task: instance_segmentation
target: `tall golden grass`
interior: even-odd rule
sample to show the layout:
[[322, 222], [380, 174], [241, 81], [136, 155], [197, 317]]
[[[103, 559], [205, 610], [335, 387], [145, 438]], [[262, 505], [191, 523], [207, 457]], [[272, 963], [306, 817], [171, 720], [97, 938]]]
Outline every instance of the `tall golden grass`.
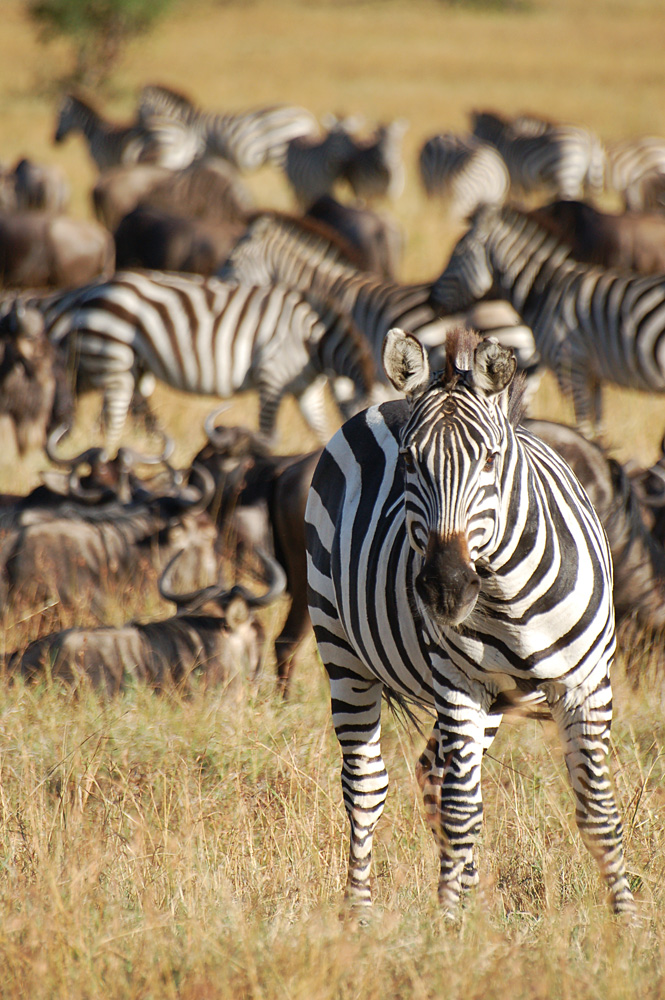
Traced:
[[[270, 662], [259, 684], [231, 703], [220, 690], [159, 697], [137, 688], [111, 704], [86, 691], [76, 697], [54, 686], [0, 685], [0, 997], [239, 998], [311, 1000], [395, 998], [656, 998], [665, 994], [664, 809], [662, 646], [631, 634], [623, 639], [615, 673], [616, 703], [612, 764], [625, 827], [628, 866], [640, 905], [640, 924], [627, 929], [610, 917], [596, 870], [577, 837], [559, 747], [549, 724], [506, 722], [484, 766], [485, 825], [481, 849], [481, 885], [453, 926], [442, 921], [435, 904], [436, 858], [412, 773], [422, 739], [387, 717], [383, 744], [392, 786], [376, 839], [374, 881], [377, 907], [367, 927], [339, 919], [347, 846], [347, 825], [338, 778], [340, 754], [330, 725], [326, 682], [311, 642], [286, 706], [275, 698]], [[445, 129], [464, 130], [471, 107], [529, 110], [594, 126], [604, 138], [643, 133], [665, 134], [663, 16], [660, 0], [538, 0], [501, 12], [424, 0], [345, 3], [280, 1], [227, 4], [200, 0], [182, 6], [151, 35], [131, 45], [111, 90], [96, 96], [110, 117], [129, 118], [142, 83], [160, 81], [181, 88], [209, 108], [235, 108], [279, 100], [300, 102], [315, 111], [361, 111], [370, 120], [405, 116], [412, 122], [405, 144], [408, 184], [394, 211], [408, 234], [403, 279], [420, 280], [439, 272], [457, 235], [437, 205], [425, 202], [414, 168], [423, 138]], [[55, 149], [51, 144], [58, 84], [68, 67], [66, 45], [38, 46], [20, 0], [3, 0], [0, 39], [0, 160], [25, 155], [64, 166], [74, 185], [74, 213], [87, 216], [93, 172], [79, 138]], [[620, 458], [654, 459], [665, 423], [662, 400], [609, 389], [605, 394], [609, 442]], [[157, 389], [157, 414], [177, 439], [177, 461], [187, 463], [202, 442], [201, 421], [212, 401]], [[7, 651], [52, 628], [92, 621], [89, 608], [74, 614], [54, 607], [41, 614], [15, 608], [4, 611], [0, 642]], [[109, 623], [161, 610], [151, 578], [111, 594], [104, 614]], [[33, 454], [0, 470], [2, 488], [28, 490], [45, 459]], [[249, 181], [259, 203], [290, 207], [284, 179], [267, 169]], [[283, 448], [294, 451], [315, 445], [290, 402], [279, 416]], [[534, 402], [537, 415], [567, 418], [571, 412], [547, 377]], [[80, 405], [76, 441], [95, 435], [98, 398]], [[256, 400], [250, 395], [234, 400], [227, 422], [256, 422]], [[281, 604], [265, 616], [274, 635], [284, 614]]]

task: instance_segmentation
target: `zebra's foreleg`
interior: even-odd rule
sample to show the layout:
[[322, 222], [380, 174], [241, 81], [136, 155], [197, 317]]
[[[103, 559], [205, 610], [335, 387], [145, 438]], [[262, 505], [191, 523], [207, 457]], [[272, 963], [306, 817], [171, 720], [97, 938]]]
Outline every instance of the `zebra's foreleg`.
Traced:
[[623, 849], [622, 825], [612, 788], [608, 764], [609, 724], [611, 713], [611, 695], [609, 685], [598, 690], [581, 705], [567, 704], [567, 695], [551, 705], [553, 716], [558, 726], [576, 805], [576, 821], [584, 843], [598, 864], [602, 875], [609, 889], [613, 911], [620, 914], [632, 914], [636, 909], [626, 876]]
[[381, 683], [328, 669], [331, 676], [331, 695], [334, 727], [342, 750], [343, 758], [341, 779], [345, 806], [351, 827], [348, 875], [345, 897], [350, 906], [362, 907], [371, 905], [370, 875], [373, 833], [384, 807], [388, 786], [388, 778], [380, 748]]

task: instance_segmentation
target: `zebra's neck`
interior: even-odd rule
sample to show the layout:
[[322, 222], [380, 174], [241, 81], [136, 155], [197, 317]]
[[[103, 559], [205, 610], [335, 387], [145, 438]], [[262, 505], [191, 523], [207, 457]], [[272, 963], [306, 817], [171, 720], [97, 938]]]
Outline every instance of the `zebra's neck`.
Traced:
[[504, 212], [501, 221], [488, 242], [488, 250], [499, 293], [509, 301], [527, 324], [533, 325], [533, 315], [547, 287], [556, 285], [579, 266], [568, 257], [569, 251], [544, 229], [522, 215], [512, 212]]

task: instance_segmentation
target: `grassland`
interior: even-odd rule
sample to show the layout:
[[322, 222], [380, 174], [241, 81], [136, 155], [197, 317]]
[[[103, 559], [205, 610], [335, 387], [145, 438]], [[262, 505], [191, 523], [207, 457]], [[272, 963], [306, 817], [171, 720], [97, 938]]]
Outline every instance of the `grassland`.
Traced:
[[[387, 718], [383, 743], [392, 785], [375, 843], [375, 914], [367, 928], [339, 920], [348, 830], [338, 781], [339, 755], [329, 719], [326, 683], [312, 646], [299, 669], [289, 705], [275, 699], [269, 662], [259, 685], [231, 703], [222, 691], [159, 698], [137, 688], [113, 704], [48, 688], [0, 687], [0, 997], [239, 998], [306, 1000], [397, 998], [656, 998], [665, 994], [665, 899], [662, 887], [665, 831], [662, 647], [627, 633], [616, 666], [612, 764], [625, 827], [628, 865], [640, 904], [640, 924], [626, 929], [610, 917], [595, 868], [577, 838], [559, 747], [549, 726], [531, 721], [506, 722], [484, 767], [485, 825], [481, 852], [482, 882], [456, 926], [443, 923], [435, 905], [436, 859], [412, 774], [422, 738]], [[437, 207], [425, 202], [415, 178], [415, 157], [423, 138], [443, 129], [464, 129], [470, 107], [530, 110], [592, 125], [606, 138], [648, 132], [665, 135], [663, 36], [665, 17], [660, 0], [540, 0], [502, 12], [430, 2], [309, 3], [281, 0], [226, 4], [205, 1], [185, 4], [151, 35], [133, 45], [101, 104], [115, 118], [130, 117], [140, 85], [157, 80], [182, 88], [208, 107], [237, 107], [277, 100], [297, 101], [316, 111], [360, 111], [370, 120], [403, 115], [412, 122], [405, 144], [408, 184], [395, 210], [408, 236], [403, 277], [415, 281], [439, 272], [456, 236]], [[0, 159], [10, 161], [22, 154], [63, 166], [74, 183], [74, 214], [89, 216], [88, 191], [95, 177], [82, 144], [74, 137], [62, 149], [51, 146], [58, 80], [68, 68], [66, 46], [37, 47], [19, 0], [1, 0], [0, 63]], [[665, 424], [663, 400], [610, 390], [606, 394], [608, 439], [620, 458], [654, 459]], [[179, 461], [188, 461], [202, 442], [201, 420], [211, 401], [157, 390], [158, 414], [177, 439]], [[55, 607], [42, 615], [4, 614], [0, 645], [8, 650], [75, 617]], [[112, 595], [104, 616], [111, 623], [160, 610], [153, 579]], [[26, 489], [36, 481], [42, 458], [10, 463], [2, 446], [0, 487]], [[249, 181], [260, 203], [289, 207], [283, 179], [265, 170]], [[293, 452], [314, 445], [293, 406], [280, 416], [281, 443]], [[537, 415], [570, 416], [551, 381], [546, 378], [533, 406]], [[85, 400], [78, 417], [78, 441], [94, 432], [98, 400]], [[235, 401], [228, 422], [255, 421], [257, 401], [249, 395]], [[276, 632], [283, 608], [266, 614], [268, 627]], [[78, 621], [92, 621], [89, 609], [79, 609]]]

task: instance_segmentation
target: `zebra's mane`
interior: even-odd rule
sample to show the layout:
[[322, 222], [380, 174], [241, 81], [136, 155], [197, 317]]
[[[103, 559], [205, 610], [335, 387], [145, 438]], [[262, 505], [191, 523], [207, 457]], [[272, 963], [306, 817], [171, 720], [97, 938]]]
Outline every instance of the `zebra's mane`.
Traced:
[[[474, 352], [483, 339], [476, 331], [469, 327], [457, 326], [447, 333], [446, 339], [445, 368], [432, 374], [431, 385], [442, 387], [449, 391], [454, 388], [472, 366]], [[526, 411], [525, 399], [526, 377], [523, 372], [518, 372], [512, 380], [508, 388], [507, 407], [507, 416], [512, 426], [518, 426], [524, 418]]]
[[351, 243], [329, 226], [318, 220], [304, 216], [296, 216], [290, 213], [273, 210], [267, 212], [259, 210], [248, 214], [248, 228], [261, 220], [266, 220], [267, 226], [273, 226], [290, 235], [296, 240], [309, 237], [317, 239], [319, 252], [325, 257], [353, 267], [362, 271], [362, 256]]

